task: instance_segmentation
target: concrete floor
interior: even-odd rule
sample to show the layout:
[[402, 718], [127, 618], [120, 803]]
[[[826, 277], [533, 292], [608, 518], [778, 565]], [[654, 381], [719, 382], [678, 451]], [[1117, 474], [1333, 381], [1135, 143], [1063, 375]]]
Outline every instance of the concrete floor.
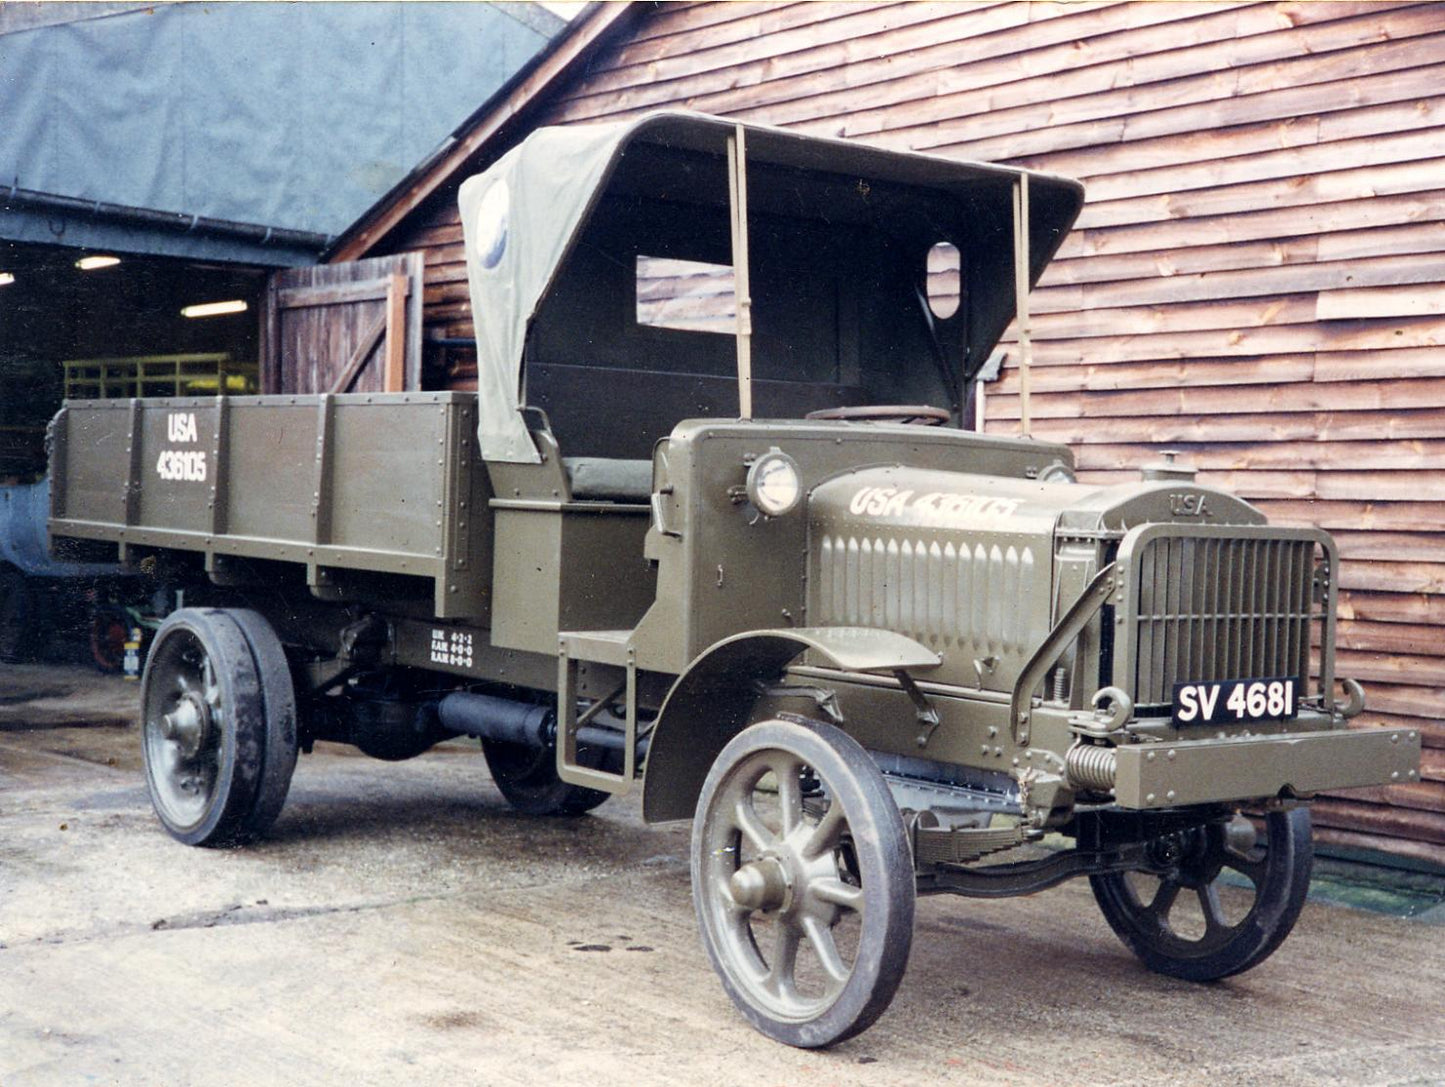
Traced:
[[240, 852], [186, 849], [167, 838], [148, 810], [134, 726], [135, 686], [69, 666], [0, 667], [0, 1084], [744, 1084], [1433, 1084], [1445, 1082], [1445, 927], [1312, 901], [1293, 936], [1271, 960], [1241, 978], [1203, 987], [1147, 974], [1112, 936], [1082, 883], [1020, 901], [923, 900], [909, 972], [891, 1009], [870, 1032], [829, 1052], [790, 1051], [753, 1032], [732, 1009], [699, 947], [689, 897], [686, 827], [646, 828], [635, 799], [614, 800], [583, 820], [525, 819], [506, 808], [473, 745], [449, 744], [409, 763], [386, 765], [334, 748], [301, 759], [287, 808], [269, 840]]

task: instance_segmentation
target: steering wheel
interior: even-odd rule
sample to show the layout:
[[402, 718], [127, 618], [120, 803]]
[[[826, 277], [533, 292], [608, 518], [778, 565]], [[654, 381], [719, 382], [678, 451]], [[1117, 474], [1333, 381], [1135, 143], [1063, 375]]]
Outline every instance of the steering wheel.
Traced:
[[925, 426], [936, 426], [949, 421], [951, 416], [948, 410], [928, 405], [863, 405], [828, 408], [808, 412], [804, 418], [811, 420], [880, 421], [888, 421]]

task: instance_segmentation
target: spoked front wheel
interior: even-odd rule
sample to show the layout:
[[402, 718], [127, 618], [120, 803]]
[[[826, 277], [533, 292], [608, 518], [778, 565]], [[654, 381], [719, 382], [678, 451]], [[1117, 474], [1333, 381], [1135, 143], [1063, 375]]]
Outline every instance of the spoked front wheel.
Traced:
[[1120, 939], [1153, 971], [1187, 980], [1208, 982], [1238, 974], [1260, 963], [1282, 943], [1296, 922], [1307, 895], [1312, 862], [1311, 823], [1307, 808], [1268, 813], [1262, 834], [1243, 816], [1203, 825], [1155, 840], [1149, 846], [1150, 870], [1090, 877], [1092, 889], [1105, 917]]
[[865, 1030], [889, 1006], [904, 973], [911, 944], [916, 891], [911, 856], [901, 815], [877, 766], [859, 744], [837, 728], [823, 723], [771, 720], [750, 726], [720, 752], [705, 782], [693, 827], [692, 876], [694, 902], [705, 946], [729, 996], [755, 1027], [776, 1040], [803, 1048], [831, 1045]]

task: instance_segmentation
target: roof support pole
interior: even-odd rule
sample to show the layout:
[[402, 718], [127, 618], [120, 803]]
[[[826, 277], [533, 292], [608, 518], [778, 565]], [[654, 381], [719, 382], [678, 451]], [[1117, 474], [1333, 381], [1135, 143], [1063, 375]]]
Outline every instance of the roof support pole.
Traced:
[[736, 319], [737, 364], [739, 388], [739, 416], [744, 419], [752, 419], [751, 358], [751, 303], [749, 281], [748, 228], [745, 129], [738, 125], [727, 140], [732, 250]]
[[1031, 433], [1030, 396], [1030, 370], [1032, 361], [1031, 322], [1028, 306], [1028, 295], [1030, 287], [1029, 178], [1027, 173], [1021, 173], [1013, 189], [1014, 269], [1016, 304], [1016, 326], [1019, 348], [1020, 432], [1027, 438]]

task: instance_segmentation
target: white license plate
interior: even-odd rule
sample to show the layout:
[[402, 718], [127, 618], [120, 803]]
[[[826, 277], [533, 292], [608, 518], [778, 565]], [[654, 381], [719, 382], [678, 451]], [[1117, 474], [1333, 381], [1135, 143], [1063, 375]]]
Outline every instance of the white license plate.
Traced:
[[1228, 725], [1292, 719], [1297, 716], [1300, 681], [1293, 677], [1175, 684], [1173, 693], [1172, 722], [1176, 725]]

